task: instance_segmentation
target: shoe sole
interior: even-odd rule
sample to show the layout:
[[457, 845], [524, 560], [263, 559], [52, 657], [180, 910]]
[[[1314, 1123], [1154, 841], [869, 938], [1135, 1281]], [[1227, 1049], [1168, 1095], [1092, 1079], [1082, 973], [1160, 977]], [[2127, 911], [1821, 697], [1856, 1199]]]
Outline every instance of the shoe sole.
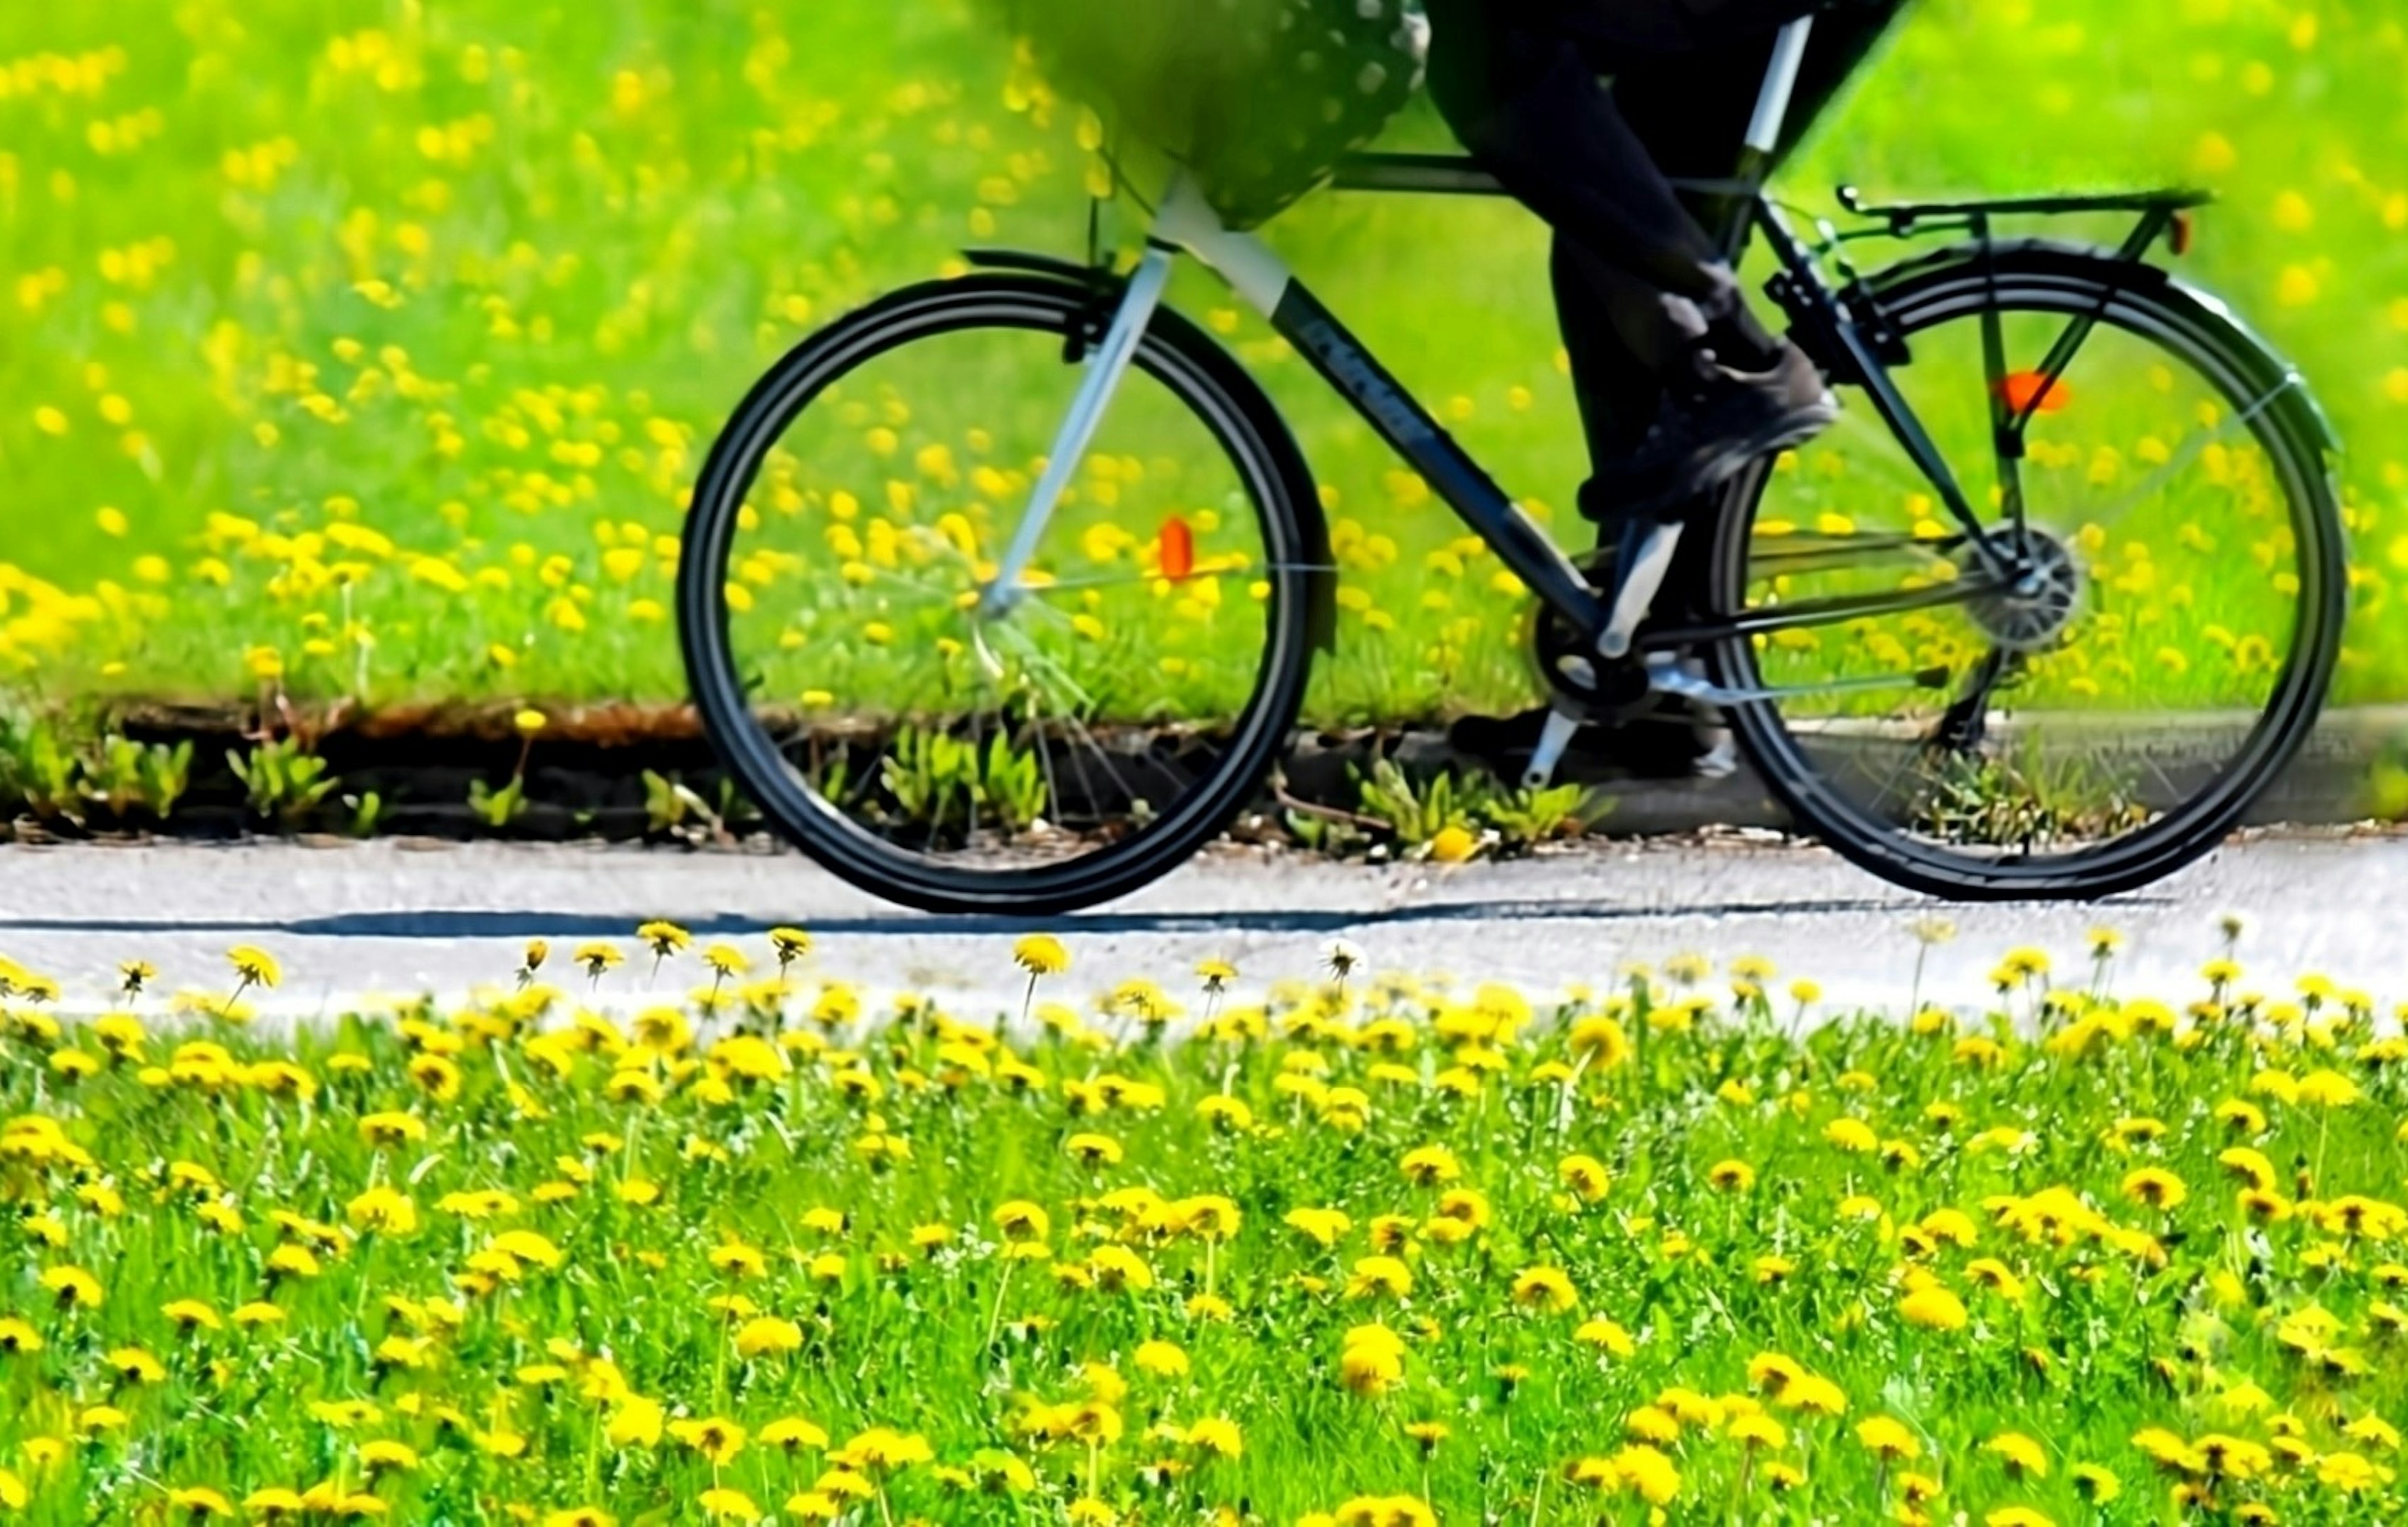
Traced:
[[1718, 443], [1710, 453], [1695, 459], [1674, 484], [1651, 498], [1624, 506], [1623, 512], [1643, 516], [1653, 515], [1672, 505], [1714, 493], [1757, 459], [1807, 443], [1836, 425], [1841, 410], [1837, 397], [1827, 391], [1818, 402], [1773, 420], [1753, 434]]

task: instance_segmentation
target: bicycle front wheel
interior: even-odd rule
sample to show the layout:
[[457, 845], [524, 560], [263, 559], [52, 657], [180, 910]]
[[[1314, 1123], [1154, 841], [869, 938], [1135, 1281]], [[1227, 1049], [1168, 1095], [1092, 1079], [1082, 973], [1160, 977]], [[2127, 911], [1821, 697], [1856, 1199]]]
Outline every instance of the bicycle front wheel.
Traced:
[[[2022, 590], [1951, 598], [1948, 589], [1979, 570], [1967, 539], [1895, 439], [1862, 407], [1821, 442], [1744, 476], [1727, 501], [1709, 607], [1757, 622], [1755, 631], [1718, 643], [1714, 667], [1732, 687], [1776, 689], [1779, 698], [1734, 707], [1730, 722], [1793, 816], [1850, 859], [1908, 888], [1965, 899], [2095, 899], [2153, 882], [2214, 847], [2289, 761], [2314, 724], [2336, 662], [2344, 611], [2344, 536], [2314, 412], [2299, 380], [2215, 309], [2157, 272], [2052, 244], [1942, 254], [1879, 288], [1913, 357], [1892, 372], [1997, 543], [2025, 555], [2034, 576]], [[2029, 418], [2022, 453], [1998, 450], [2001, 416]], [[2045, 361], [2071, 335], [2081, 341], [2053, 387]]]
[[1245, 805], [1288, 741], [1301, 700], [1328, 560], [1308, 475], [1272, 406], [1220, 347], [1173, 312], [1158, 314], [1088, 454], [1009, 588], [996, 583], [1114, 295], [1049, 279], [996, 275], [916, 287], [867, 309], [803, 344], [754, 390], [714, 449], [695, 494], [681, 570], [681, 624], [692, 692], [726, 766], [775, 828], [830, 869], [882, 898], [932, 911], [1046, 915], [1108, 900], [1142, 886], [1190, 856]]

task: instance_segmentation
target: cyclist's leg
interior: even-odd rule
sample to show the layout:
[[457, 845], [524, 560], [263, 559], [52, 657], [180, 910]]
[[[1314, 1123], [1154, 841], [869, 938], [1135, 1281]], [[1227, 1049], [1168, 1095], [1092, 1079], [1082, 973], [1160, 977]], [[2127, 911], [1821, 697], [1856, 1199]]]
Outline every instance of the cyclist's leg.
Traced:
[[1439, 108], [1464, 144], [1520, 200], [1597, 259], [1627, 271], [1647, 295], [1610, 302], [1603, 312], [1636, 355], [1670, 367], [1686, 359], [1705, 325], [1744, 312], [1736, 278], [1705, 230], [1681, 201], [1645, 146], [1618, 112], [1592, 50], [1572, 35], [1504, 19], [1488, 0], [1432, 0], [1431, 92]]
[[[1625, 70], [1611, 85], [1613, 106], [1654, 163], [1669, 177], [1713, 179], [1727, 176], [1742, 158], [1745, 131], [1771, 56], [1772, 36], [1761, 32], [1650, 61], [1647, 67]], [[1584, 254], [1576, 242], [1559, 237], [1554, 263], [1555, 288], [1572, 379], [1593, 462], [1607, 467], [1629, 454], [1662, 404], [1661, 370], [1621, 338], [1629, 325], [1613, 321], [1612, 312], [1652, 300], [1653, 290], [1627, 269]], [[1907, 0], [1852, 0], [1818, 15], [1772, 167], [1785, 162], [1886, 34]], [[1614, 495], [1601, 483], [1581, 494], [1583, 511], [1599, 523], [1599, 545], [1610, 546], [1620, 537], [1622, 514]], [[1685, 506], [1677, 517], [1694, 519], [1694, 506]]]
[[[1773, 36], [1758, 31], [1628, 71], [1613, 82], [1613, 96], [1625, 120], [1667, 176], [1714, 179], [1728, 175], [1741, 157], [1745, 131], [1770, 60]], [[1797, 149], [1891, 28], [1908, 0], [1851, 0], [1818, 13], [1774, 158], [1775, 169]]]

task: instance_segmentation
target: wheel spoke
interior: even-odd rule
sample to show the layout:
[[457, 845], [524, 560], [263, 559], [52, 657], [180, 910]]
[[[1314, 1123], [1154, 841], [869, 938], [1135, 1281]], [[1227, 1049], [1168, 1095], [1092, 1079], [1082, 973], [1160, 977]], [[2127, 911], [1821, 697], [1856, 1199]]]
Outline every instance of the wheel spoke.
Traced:
[[2297, 374], [2292, 374], [2243, 409], [2225, 417], [2212, 429], [2191, 435], [2172, 457], [2116, 503], [2091, 517], [2093, 523], [2110, 530], [2117, 526], [2135, 508], [2150, 500], [2203, 457], [2209, 448], [2253, 425], [2282, 396], [2299, 384]]

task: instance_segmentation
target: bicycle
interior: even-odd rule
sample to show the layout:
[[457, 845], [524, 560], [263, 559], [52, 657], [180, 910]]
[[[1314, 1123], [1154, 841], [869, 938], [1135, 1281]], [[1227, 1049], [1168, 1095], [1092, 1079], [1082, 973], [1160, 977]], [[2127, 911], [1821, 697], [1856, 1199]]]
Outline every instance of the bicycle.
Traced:
[[[1133, 270], [995, 250], [969, 252], [975, 273], [896, 293], [803, 342], [752, 392], [712, 451], [695, 496], [680, 581], [681, 634], [695, 702], [727, 768], [778, 829], [838, 874], [891, 900], [939, 912], [1060, 913], [1151, 884], [1225, 829], [1271, 776], [1297, 722], [1308, 670], [1338, 621], [1338, 573], [1313, 478], [1270, 398], [1220, 343], [1164, 302], [1175, 259], [1193, 255], [1242, 295], [1457, 513], [1536, 599], [1533, 642], [1555, 708], [1526, 783], [1544, 783], [1577, 728], [1673, 697], [1718, 711], [1797, 825], [1899, 886], [1958, 899], [2095, 899], [2155, 881], [2214, 847], [2293, 755], [2315, 721], [2337, 660], [2347, 578], [2329, 463], [2341, 445], [2300, 373], [2219, 302], [2148, 260], [2160, 240], [2185, 253], [2203, 194], [2183, 191], [1875, 205], [1842, 188], [1850, 226], [1798, 231], [1763, 184], [1809, 34], [1804, 21], [1781, 35], [1735, 178], [1689, 187], [1727, 200], [1731, 249], [1761, 237], [1778, 269], [1766, 289], [1831, 382], [1862, 400], [1824, 442], [1748, 470], [1721, 496], [1702, 556], [1671, 527], [1648, 540], [1612, 602], [1264, 244], [1225, 227], [1193, 183], [1174, 175]], [[1466, 159], [1368, 153], [1338, 171], [1341, 190], [1486, 194], [1500, 189]], [[2116, 248], [2000, 234], [2002, 220], [2131, 216]], [[1849, 258], [1856, 242], [1944, 235], [1953, 241], [1867, 276]]]

